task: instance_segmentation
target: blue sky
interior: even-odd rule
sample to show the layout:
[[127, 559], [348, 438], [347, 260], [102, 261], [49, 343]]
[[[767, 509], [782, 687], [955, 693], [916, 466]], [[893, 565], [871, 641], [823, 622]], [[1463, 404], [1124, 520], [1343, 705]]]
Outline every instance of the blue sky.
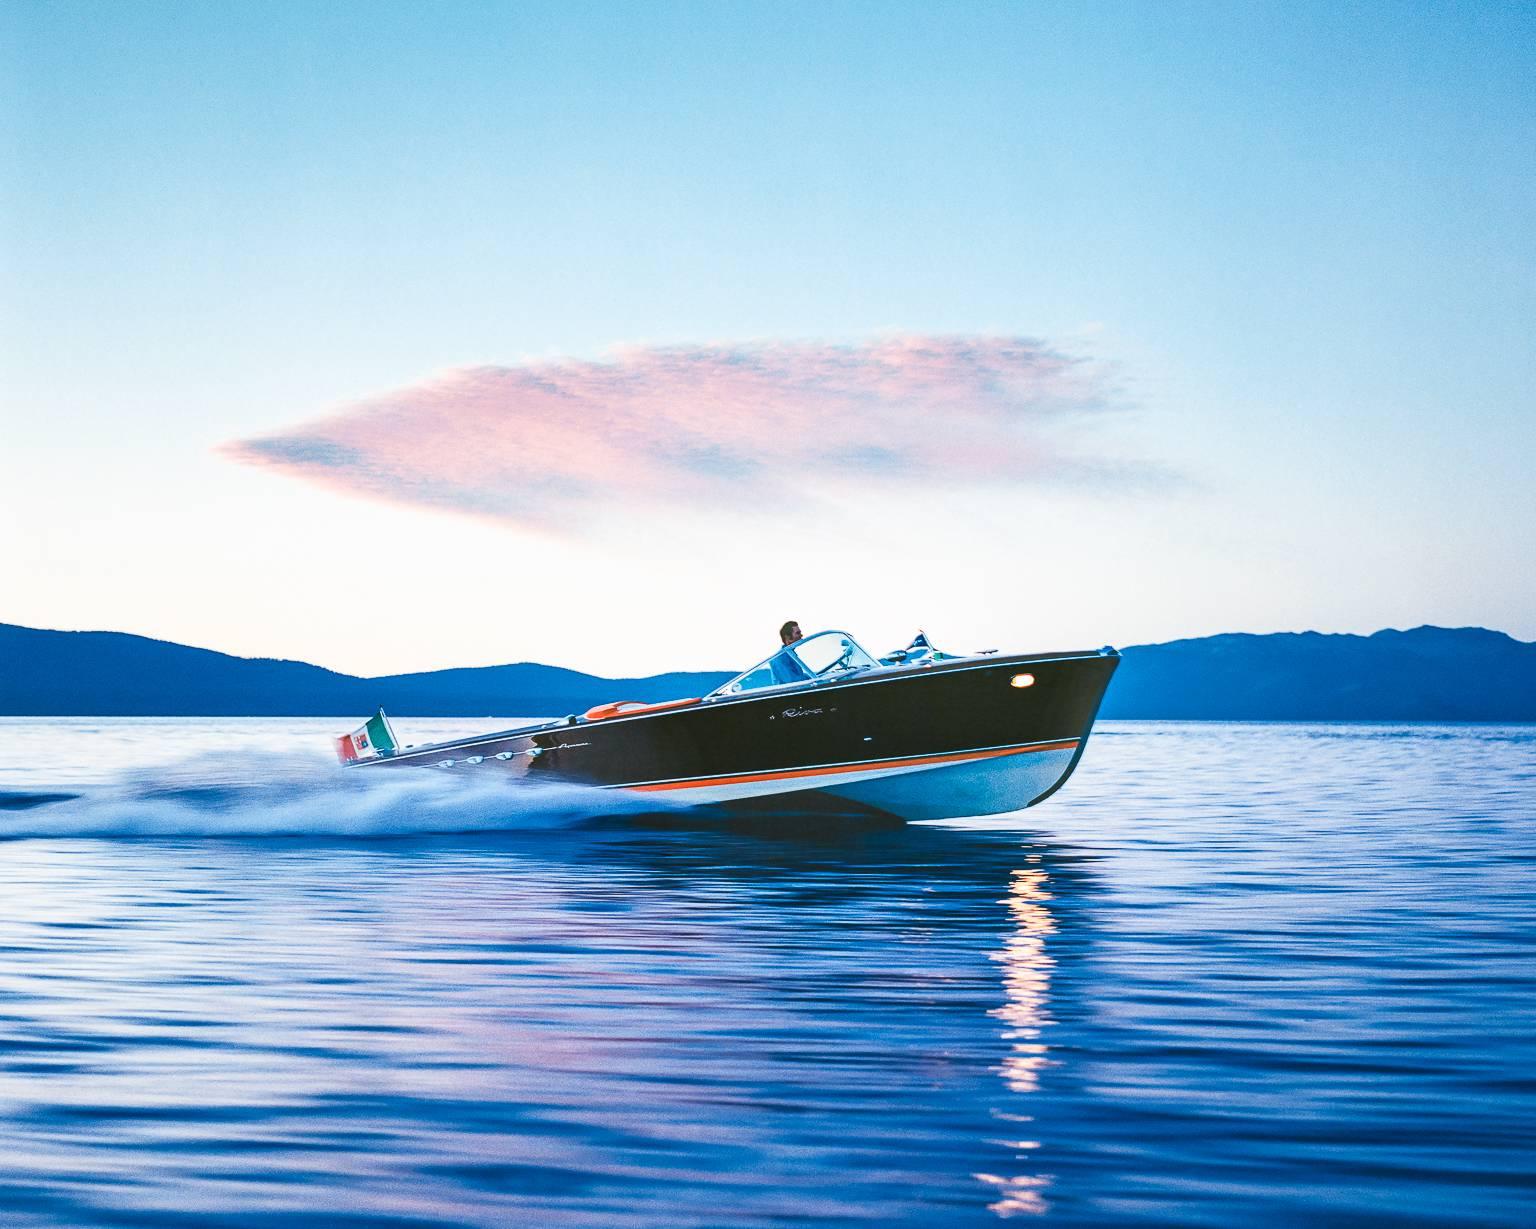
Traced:
[[[1536, 12], [1514, 5], [234, 5], [22, 4], [0, 16], [0, 509], [6, 621], [131, 630], [228, 649], [376, 671], [530, 658], [607, 670], [729, 665], [752, 656], [785, 616], [897, 641], [919, 623], [956, 647], [1064, 647], [1218, 632], [1478, 622], [1536, 639], [1529, 569], [1536, 442]], [[616, 347], [867, 346], [893, 336], [1030, 338], [1092, 366], [1117, 408], [1068, 427], [1070, 449], [1132, 479], [1086, 483], [829, 484], [812, 511], [781, 494], [612, 513], [575, 536], [367, 495], [241, 462], [226, 446], [324, 419], [460, 368], [610, 360]]]

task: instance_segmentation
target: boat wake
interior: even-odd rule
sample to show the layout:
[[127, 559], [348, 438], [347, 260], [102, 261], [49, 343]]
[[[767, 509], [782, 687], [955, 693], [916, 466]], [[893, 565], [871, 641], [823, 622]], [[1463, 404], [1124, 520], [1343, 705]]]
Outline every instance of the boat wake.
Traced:
[[445, 773], [356, 773], [302, 759], [272, 755], [243, 759], [236, 770], [223, 758], [202, 757], [128, 774], [116, 781], [74, 789], [47, 786], [0, 791], [0, 840], [28, 837], [383, 837], [564, 828], [626, 816], [673, 811], [673, 806], [592, 788], [565, 784], [518, 785]]

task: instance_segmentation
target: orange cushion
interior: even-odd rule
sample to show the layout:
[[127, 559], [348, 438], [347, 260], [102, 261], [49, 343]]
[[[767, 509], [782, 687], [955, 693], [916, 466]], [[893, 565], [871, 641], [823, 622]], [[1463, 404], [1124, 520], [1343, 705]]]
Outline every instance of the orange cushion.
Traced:
[[649, 704], [641, 702], [627, 701], [614, 702], [592, 707], [583, 716], [586, 721], [597, 721], [619, 716], [625, 716], [686, 706], [699, 703], [699, 698], [689, 698]]

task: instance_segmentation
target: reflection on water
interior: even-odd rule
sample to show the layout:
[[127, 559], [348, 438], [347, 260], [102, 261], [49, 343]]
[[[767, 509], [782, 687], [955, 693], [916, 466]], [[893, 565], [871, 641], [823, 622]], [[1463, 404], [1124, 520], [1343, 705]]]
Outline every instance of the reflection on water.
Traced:
[[[1007, 1086], [1013, 1093], [1028, 1094], [1038, 1090], [1041, 1070], [1049, 1061], [1042, 1033], [1049, 1022], [1046, 1010], [1053, 961], [1046, 949], [1046, 938], [1056, 929], [1046, 903], [1050, 900], [1047, 871], [1037, 865], [1013, 871], [1006, 903], [1015, 927], [997, 958], [1002, 966], [1006, 1003], [992, 1013], [1008, 1026], [1003, 1035], [1011, 1047], [1000, 1068]], [[977, 1174], [980, 1179], [998, 1188], [1000, 1196], [989, 1208], [1000, 1216], [1044, 1213], [1050, 1209], [1042, 1191], [1051, 1180], [1042, 1174], [1004, 1176]], [[1041, 1146], [1038, 1140], [1019, 1138], [1005, 1145], [1027, 1155]], [[1027, 1115], [1008, 1113], [1007, 1120], [1025, 1125], [1032, 1121]], [[1029, 861], [1038, 863], [1042, 855], [1032, 854]]]
[[[1, 807], [0, 928], [0, 1220], [26, 1229], [582, 1225], [980, 1224], [1015, 1215], [1069, 1225], [1530, 1224], [1536, 1098], [1535, 737], [1520, 729], [1112, 726], [1099, 734], [1068, 789], [1023, 817], [889, 829], [611, 813], [600, 800], [418, 790], [359, 795], [297, 769], [252, 780], [193, 768], [126, 772], [164, 733], [153, 723], [116, 723], [83, 800]], [[35, 722], [29, 767], [0, 766], [0, 791], [78, 783], [79, 730]], [[259, 722], [252, 740], [276, 752], [313, 730]], [[174, 737], [195, 751], [201, 736], [183, 724]]]
[[1046, 950], [1046, 938], [1055, 928], [1046, 904], [1051, 898], [1046, 890], [1047, 873], [1038, 867], [1013, 871], [1006, 903], [1015, 927], [1000, 956], [1007, 1004], [994, 1013], [1010, 1027], [1004, 1035], [1011, 1043], [1011, 1051], [1002, 1068], [1010, 1090], [1026, 1094], [1039, 1088], [1039, 1072], [1046, 1064], [1047, 1047], [1040, 1040], [1047, 1019], [1045, 1009], [1049, 988], [1052, 961]]

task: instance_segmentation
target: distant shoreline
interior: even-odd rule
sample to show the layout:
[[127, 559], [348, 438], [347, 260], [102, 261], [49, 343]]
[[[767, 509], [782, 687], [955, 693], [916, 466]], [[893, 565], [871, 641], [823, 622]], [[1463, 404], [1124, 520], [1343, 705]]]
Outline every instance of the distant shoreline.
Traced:
[[[726, 672], [672, 672], [637, 678], [606, 678], [533, 662], [369, 678], [347, 675], [303, 662], [245, 658], [124, 633], [55, 631], [0, 624], [0, 717], [354, 718], [382, 707], [398, 718], [482, 719], [475, 715], [500, 712], [568, 714], [616, 700], [657, 701], [706, 694], [731, 676]], [[1426, 627], [1361, 635], [1316, 633], [1228, 634], [1127, 648], [1100, 715], [1101, 720], [1314, 723], [1521, 724], [1536, 722], [1536, 645], [1487, 629]]]

